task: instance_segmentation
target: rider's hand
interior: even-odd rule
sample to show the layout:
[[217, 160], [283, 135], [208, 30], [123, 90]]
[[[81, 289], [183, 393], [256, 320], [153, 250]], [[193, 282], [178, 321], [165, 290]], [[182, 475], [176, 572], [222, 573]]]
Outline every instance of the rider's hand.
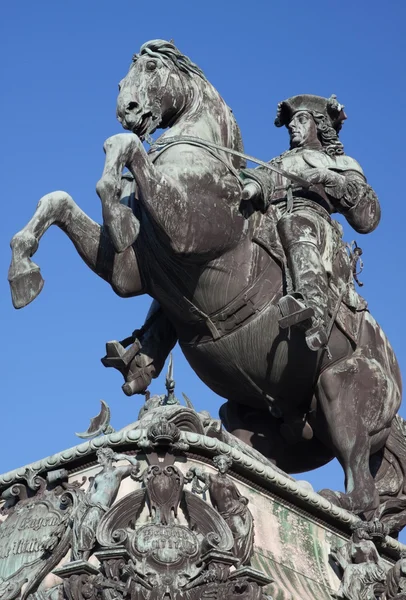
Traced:
[[301, 174], [302, 177], [312, 184], [322, 184], [327, 187], [338, 187], [342, 185], [345, 181], [343, 176], [328, 169], [323, 167], [321, 168], [312, 168], [304, 170]]
[[247, 201], [255, 201], [262, 195], [262, 191], [260, 185], [256, 181], [252, 180], [246, 180], [244, 183], [244, 187], [242, 193], [242, 200]]

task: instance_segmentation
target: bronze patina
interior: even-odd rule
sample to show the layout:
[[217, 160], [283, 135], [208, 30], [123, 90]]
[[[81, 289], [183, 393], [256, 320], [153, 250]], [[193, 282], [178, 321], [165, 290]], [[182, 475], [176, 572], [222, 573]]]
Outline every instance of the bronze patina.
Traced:
[[[311, 470], [337, 457], [346, 473], [346, 494], [323, 492], [336, 504], [370, 518], [381, 503], [395, 497], [392, 516], [403, 493], [405, 465], [405, 438], [396, 415], [401, 401], [401, 380], [397, 360], [385, 335], [353, 287], [354, 260], [343, 241], [341, 227], [330, 218], [334, 211], [343, 214], [355, 229], [364, 234], [379, 223], [379, 202], [357, 162], [346, 155], [337, 135], [345, 115], [336, 99], [299, 95], [279, 104], [278, 124], [288, 126], [292, 148], [272, 162], [279, 174], [264, 168], [245, 170], [241, 134], [232, 112], [199, 68], [170, 42], [154, 40], [143, 45], [121, 83], [116, 115], [128, 133], [114, 136], [105, 141], [106, 163], [96, 190], [102, 201], [103, 226], [92, 221], [64, 191], [43, 196], [32, 219], [12, 240], [12, 260], [9, 275], [14, 305], [19, 309], [33, 300], [44, 286], [39, 268], [31, 259], [44, 232], [54, 223], [64, 230], [87, 265], [124, 298], [146, 293], [155, 300], [144, 326], [122, 342], [110, 342], [104, 364], [118, 368], [125, 377], [124, 391], [129, 395], [145, 390], [152, 377], [157, 376], [177, 339], [192, 368], [212, 390], [227, 400], [220, 413], [226, 429], [289, 473]], [[168, 129], [148, 153], [141, 142], [158, 128]], [[396, 489], [385, 478], [389, 465], [397, 464]]]

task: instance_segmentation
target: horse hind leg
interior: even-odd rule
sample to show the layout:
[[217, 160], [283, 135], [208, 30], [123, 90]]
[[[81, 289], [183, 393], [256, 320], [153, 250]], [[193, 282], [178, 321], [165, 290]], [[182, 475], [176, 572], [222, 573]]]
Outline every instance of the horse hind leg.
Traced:
[[379, 495], [370, 468], [370, 454], [384, 445], [389, 432], [388, 424], [382, 407], [391, 405], [385, 372], [378, 363], [357, 353], [351, 357], [331, 367], [322, 374], [317, 385], [316, 394], [318, 406], [316, 433], [333, 451], [344, 469], [346, 494], [323, 489], [320, 493], [334, 503], [357, 514], [376, 509], [379, 504]]

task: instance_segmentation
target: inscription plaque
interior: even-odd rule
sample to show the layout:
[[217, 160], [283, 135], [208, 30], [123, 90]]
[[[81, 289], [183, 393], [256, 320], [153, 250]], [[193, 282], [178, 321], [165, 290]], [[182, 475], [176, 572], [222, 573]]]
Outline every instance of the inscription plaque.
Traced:
[[185, 527], [176, 525], [168, 526], [156, 524], [142, 526], [137, 532], [134, 542], [134, 549], [141, 554], [147, 554], [158, 563], [168, 564], [169, 563], [176, 563], [184, 559], [186, 556], [193, 557], [197, 555], [199, 550], [199, 546], [197, 538], [190, 530]]
[[69, 518], [71, 506], [61, 501], [61, 496], [51, 491], [44, 494], [18, 503], [13, 511], [0, 525], [0, 580], [2, 584], [0, 591], [0, 599], [5, 600], [11, 598], [10, 592], [13, 590], [12, 598], [21, 593], [21, 600], [25, 598], [41, 579], [52, 570], [68, 549], [70, 537]]

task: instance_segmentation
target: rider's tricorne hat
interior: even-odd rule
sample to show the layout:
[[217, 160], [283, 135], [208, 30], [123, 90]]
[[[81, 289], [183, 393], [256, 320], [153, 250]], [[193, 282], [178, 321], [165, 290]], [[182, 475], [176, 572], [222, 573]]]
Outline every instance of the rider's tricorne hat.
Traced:
[[302, 94], [290, 98], [278, 104], [277, 115], [275, 121], [275, 125], [279, 127], [288, 125], [294, 114], [300, 111], [306, 111], [315, 114], [322, 115], [326, 118], [338, 134], [342, 126], [342, 122], [347, 118], [344, 110], [344, 106], [339, 103], [334, 94], [329, 98], [306, 94]]

